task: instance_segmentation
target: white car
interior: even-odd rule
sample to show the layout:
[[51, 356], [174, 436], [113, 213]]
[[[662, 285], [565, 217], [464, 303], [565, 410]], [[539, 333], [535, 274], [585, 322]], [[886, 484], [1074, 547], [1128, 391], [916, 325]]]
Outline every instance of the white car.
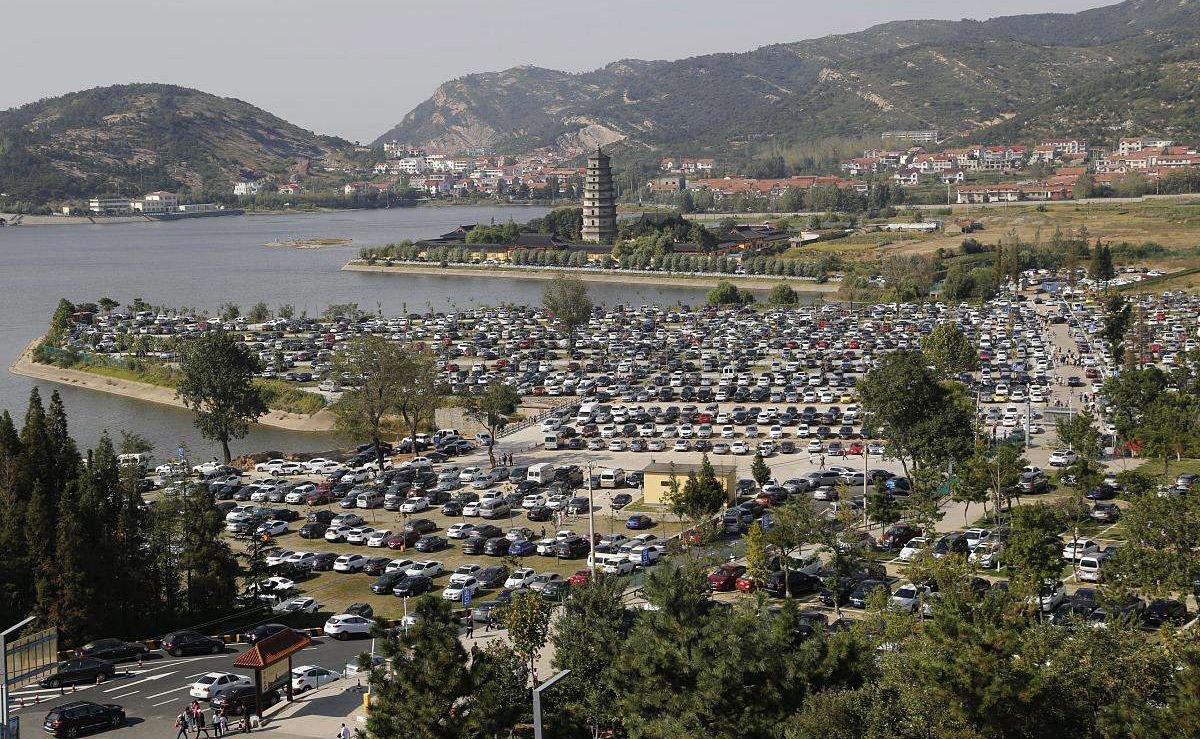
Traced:
[[315, 458], [303, 463], [305, 469], [308, 473], [317, 474], [327, 474], [340, 469], [341, 465], [335, 461], [323, 458]]
[[431, 579], [441, 574], [444, 568], [441, 562], [433, 560], [423, 560], [415, 563], [405, 571], [406, 575], [413, 577], [418, 576], [424, 576]]
[[900, 551], [897, 557], [902, 561], [908, 561], [920, 551], [929, 546], [929, 540], [925, 537], [914, 537], [908, 541]]
[[303, 569], [311, 569], [317, 559], [317, 553], [313, 552], [295, 552], [283, 560], [291, 565]]
[[349, 614], [334, 615], [326, 621], [322, 631], [328, 636], [338, 639], [346, 639], [352, 636], [367, 636], [375, 622], [360, 616]]
[[291, 675], [293, 692], [305, 692], [342, 678], [341, 673], [335, 672], [319, 666], [309, 665], [293, 668]]
[[522, 589], [528, 587], [533, 581], [536, 576], [535, 570], [531, 568], [516, 568], [504, 582], [503, 588], [508, 589]]
[[443, 591], [442, 596], [443, 600], [460, 601], [464, 598], [464, 593], [469, 593], [473, 597], [480, 586], [478, 582], [473, 576], [457, 582], [450, 581]]
[[193, 466], [192, 468], [192, 472], [202, 475], [206, 475], [214, 472], [224, 465], [221, 463], [214, 460], [213, 461], [201, 463]]
[[261, 585], [262, 589], [276, 593], [284, 593], [295, 589], [295, 582], [283, 576], [271, 576], [262, 581]]
[[471, 466], [462, 470], [459, 476], [459, 481], [464, 484], [468, 484], [474, 481], [479, 475], [484, 474], [481, 468], [477, 466]]
[[1069, 561], [1077, 560], [1090, 550], [1098, 548], [1098, 544], [1093, 540], [1085, 538], [1081, 539], [1073, 539], [1067, 542], [1062, 551], [1062, 558]]
[[453, 584], [467, 581], [473, 579], [483, 569], [482, 565], [471, 563], [459, 566], [451, 575], [449, 579], [449, 583]]
[[260, 534], [265, 534], [271, 536], [277, 536], [289, 533], [289, 527], [288, 522], [276, 519], [272, 519], [265, 522], [256, 529], [256, 533]]
[[252, 686], [253, 682], [248, 677], [232, 673], [218, 672], [211, 672], [202, 676], [190, 686], [189, 695], [195, 699], [209, 700], [236, 687]]
[[345, 554], [337, 558], [333, 565], [333, 570], [337, 572], [345, 572], [345, 573], [362, 571], [368, 559], [364, 556], [359, 554]]
[[904, 611], [911, 612], [915, 610], [920, 599], [924, 596], [928, 594], [928, 589], [921, 587], [909, 582], [906, 582], [896, 589], [891, 596], [891, 603], [894, 607]]
[[1068, 467], [1074, 464], [1078, 458], [1077, 454], [1070, 450], [1056, 450], [1049, 455], [1048, 464], [1052, 467]]
[[462, 515], [466, 517], [478, 517], [479, 513], [480, 503], [476, 502], [469, 502], [462, 508]]
[[475, 524], [464, 522], [459, 522], [451, 525], [447, 528], [446, 533], [447, 538], [452, 539], [467, 539], [475, 529]]
[[263, 462], [257, 463], [254, 468], [255, 472], [274, 473], [281, 467], [288, 462], [280, 457]]
[[345, 534], [345, 542], [351, 544], [361, 544], [365, 543], [368, 537], [372, 535], [376, 530], [372, 527], [360, 527], [352, 529]]
[[521, 504], [522, 508], [527, 510], [545, 505], [546, 501], [544, 496], [537, 494], [529, 494], [524, 497]]
[[731, 453], [735, 455], [743, 455], [749, 453], [749, 447], [744, 441], [735, 441], [730, 446]]
[[369, 547], [384, 547], [387, 541], [394, 533], [390, 530], [382, 530], [376, 529], [367, 536], [365, 544]]
[[385, 574], [389, 574], [398, 571], [406, 570], [416, 563], [410, 559], [394, 559], [385, 566]]
[[423, 497], [408, 498], [400, 507], [401, 513], [417, 513], [429, 509], [429, 502], [427, 498]]
[[309, 614], [316, 613], [319, 609], [320, 605], [314, 598], [308, 597], [297, 597], [279, 604], [273, 610], [283, 613], [304, 613]]

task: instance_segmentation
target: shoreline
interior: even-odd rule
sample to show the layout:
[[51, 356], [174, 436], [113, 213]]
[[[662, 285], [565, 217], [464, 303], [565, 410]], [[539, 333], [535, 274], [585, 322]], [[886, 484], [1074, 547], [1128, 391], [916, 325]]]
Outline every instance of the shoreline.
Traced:
[[636, 274], [610, 274], [584, 271], [578, 268], [531, 270], [497, 267], [479, 268], [463, 266], [444, 267], [408, 265], [384, 266], [348, 263], [341, 268], [342, 271], [450, 276], [458, 277], [505, 278], [540, 280], [549, 280], [564, 272], [578, 276], [583, 282], [630, 284], [665, 287], [688, 288], [714, 288], [720, 282], [729, 282], [741, 288], [758, 291], [768, 291], [778, 284], [788, 284], [801, 293], [812, 293], [831, 294], [837, 292], [838, 284], [794, 279], [780, 279], [731, 275], [718, 277], [659, 276]]
[[[92, 374], [82, 370], [68, 369], [36, 363], [32, 358], [32, 350], [45, 337], [38, 337], [27, 345], [9, 367], [9, 371], [13, 374], [39, 380], [106, 393], [136, 400], [188, 410], [173, 389], [155, 385]], [[257, 421], [257, 425], [288, 431], [311, 433], [328, 433], [334, 430], [334, 414], [326, 408], [311, 415], [304, 415], [272, 410]]]

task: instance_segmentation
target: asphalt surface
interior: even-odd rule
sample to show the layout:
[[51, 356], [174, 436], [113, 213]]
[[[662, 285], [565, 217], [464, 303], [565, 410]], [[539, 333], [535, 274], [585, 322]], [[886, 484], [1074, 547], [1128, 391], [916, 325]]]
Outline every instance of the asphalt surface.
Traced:
[[[81, 685], [60, 690], [31, 686], [11, 692], [10, 712], [20, 719], [22, 731], [28, 736], [42, 735], [42, 723], [47, 713], [55, 706], [74, 701], [119, 704], [126, 710], [127, 722], [123, 728], [103, 732], [107, 736], [136, 738], [174, 736], [174, 719], [182, 707], [193, 700], [188, 693], [190, 686], [197, 678], [209, 672], [231, 672], [253, 678], [253, 671], [233, 667], [233, 662], [249, 645], [233, 644], [223, 654], [176, 658], [152, 651], [139, 668], [137, 661], [118, 663], [116, 676], [98, 685]], [[293, 657], [293, 667], [312, 664], [340, 672], [362, 652], [371, 651], [370, 639], [342, 641], [317, 637], [311, 646]], [[240, 722], [240, 716], [231, 719]]]

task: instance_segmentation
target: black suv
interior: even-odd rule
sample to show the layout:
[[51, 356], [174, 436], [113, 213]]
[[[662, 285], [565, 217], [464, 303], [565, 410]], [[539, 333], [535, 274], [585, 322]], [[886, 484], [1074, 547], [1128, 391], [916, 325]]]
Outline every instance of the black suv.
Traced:
[[124, 708], [115, 704], [99, 704], [83, 701], [74, 701], [59, 706], [51, 710], [44, 719], [43, 728], [46, 733], [56, 737], [74, 737], [83, 733], [104, 729], [115, 729], [124, 725], [126, 720]]
[[82, 657], [65, 661], [60, 663], [55, 673], [39, 681], [40, 686], [48, 688], [57, 688], [69, 684], [102, 682], [116, 673], [113, 663], [107, 661], [89, 657]]
[[[257, 710], [257, 706], [254, 686], [234, 686], [211, 699], [211, 707], [215, 710], [224, 710], [227, 715], [236, 715], [249, 711], [253, 712]], [[262, 698], [262, 707], [266, 708], [279, 702], [281, 698], [278, 690], [263, 691]]]
[[276, 624], [267, 624], [261, 625], [242, 635], [248, 643], [253, 644], [277, 633], [284, 631], [291, 630], [286, 625], [274, 623]]
[[161, 649], [172, 656], [180, 656], [194, 654], [218, 654], [224, 651], [226, 645], [223, 641], [203, 635], [193, 631], [179, 631], [170, 633], [163, 637], [161, 641]]

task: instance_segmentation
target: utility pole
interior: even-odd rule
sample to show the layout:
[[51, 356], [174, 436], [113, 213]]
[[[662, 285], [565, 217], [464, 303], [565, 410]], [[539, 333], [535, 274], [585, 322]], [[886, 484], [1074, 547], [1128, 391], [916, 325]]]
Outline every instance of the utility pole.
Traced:
[[592, 475], [593, 463], [589, 461], [587, 468], [588, 480], [587, 478], [588, 497], [589, 549], [588, 560], [594, 576], [595, 565], [594, 556], [594, 549], [596, 544], [594, 520], [593, 479]]
[[565, 670], [556, 674], [540, 685], [534, 687], [532, 692], [533, 702], [533, 711], [534, 739], [543, 739], [543, 731], [541, 713], [541, 693], [558, 681], [570, 674], [571, 670]]

